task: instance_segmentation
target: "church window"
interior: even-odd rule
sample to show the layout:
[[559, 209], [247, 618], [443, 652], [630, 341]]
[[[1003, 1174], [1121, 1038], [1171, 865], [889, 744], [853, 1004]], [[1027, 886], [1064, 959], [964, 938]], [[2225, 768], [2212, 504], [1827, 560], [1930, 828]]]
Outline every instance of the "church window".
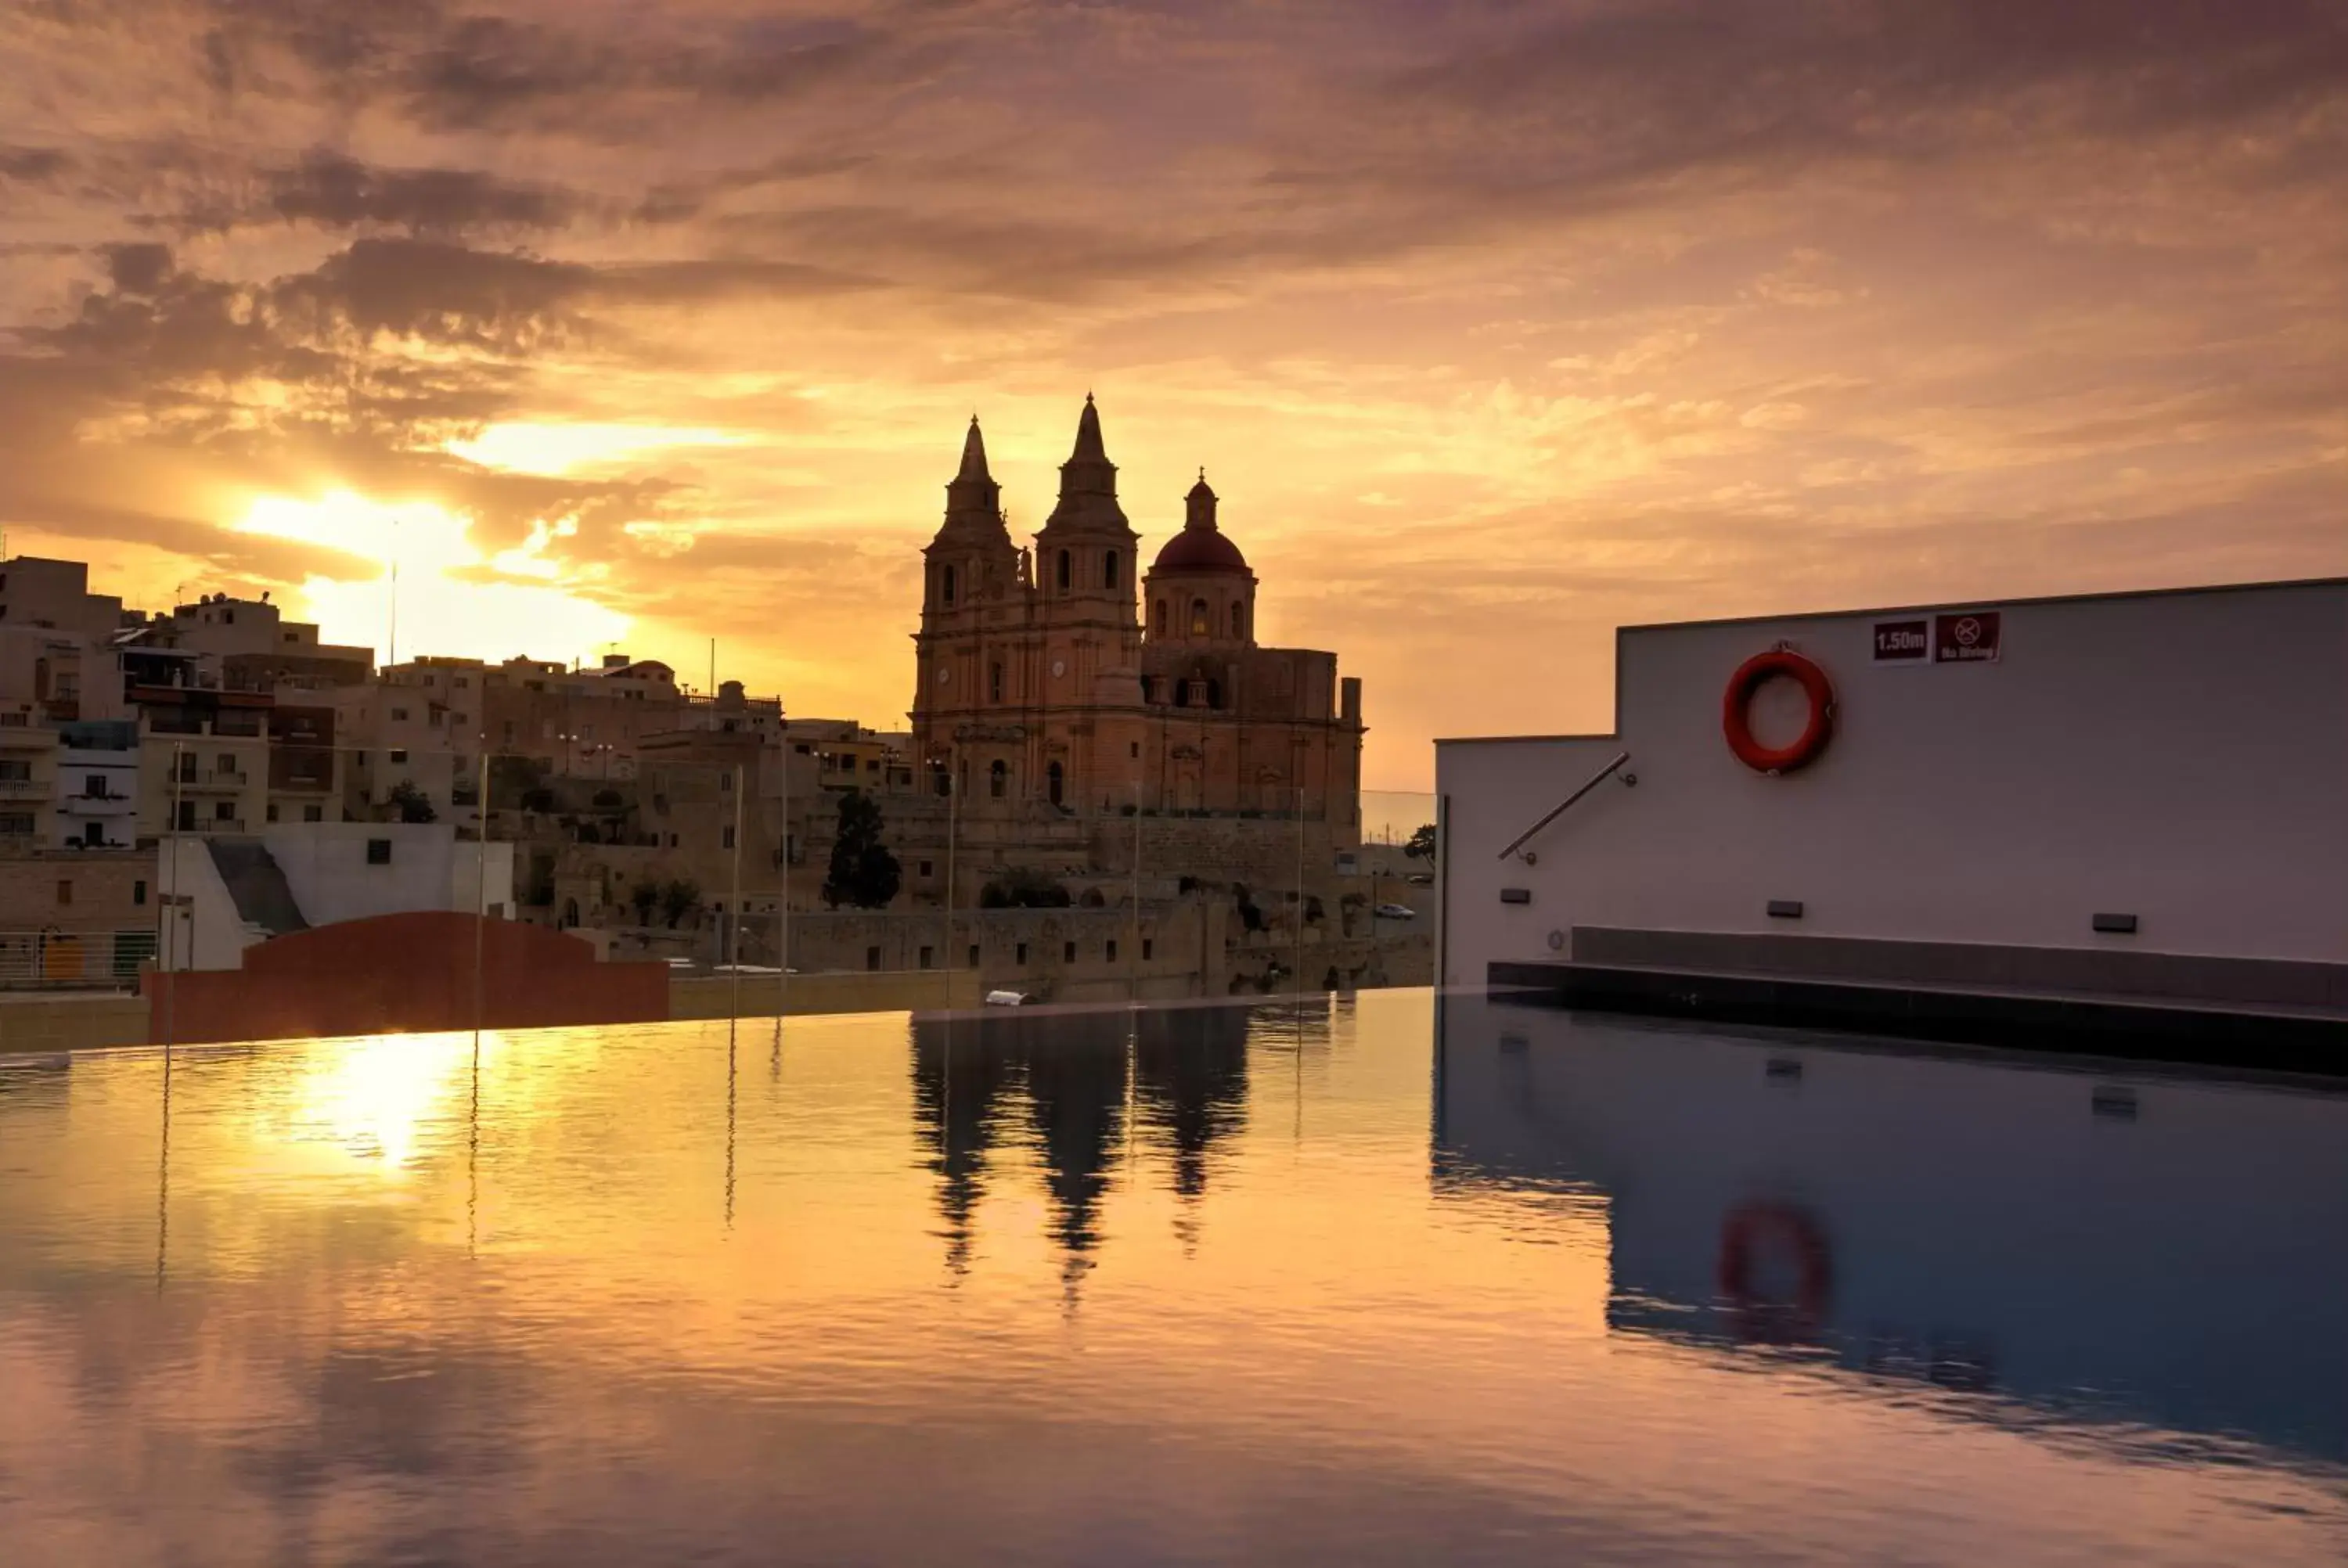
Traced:
[[1007, 765], [1003, 760], [997, 759], [989, 765], [989, 785], [991, 797], [999, 799], [1005, 797], [1007, 784]]
[[1161, 636], [1168, 630], [1168, 611], [1166, 600], [1161, 598], [1155, 601], [1152, 612], [1152, 634]]
[[1072, 586], [1073, 567], [1071, 552], [1066, 548], [1057, 551], [1056, 563], [1056, 578], [1058, 589], [1067, 591]]
[[1062, 804], [1064, 793], [1064, 771], [1062, 763], [1056, 761], [1049, 764], [1047, 773], [1048, 787], [1048, 798], [1053, 805]]
[[1104, 588], [1113, 590], [1119, 587], [1119, 552], [1113, 549], [1106, 553], [1104, 569]]
[[990, 701], [999, 702], [1004, 700], [1004, 683], [1003, 665], [998, 661], [990, 665], [989, 684]]
[[947, 565], [942, 569], [942, 602], [949, 608], [954, 604], [956, 593], [956, 571], [954, 566]]
[[1193, 600], [1190, 618], [1190, 636], [1202, 638], [1210, 634], [1211, 625], [1207, 601], [1202, 599]]
[[1235, 639], [1243, 639], [1245, 635], [1245, 610], [1242, 605], [1235, 603], [1231, 608], [1231, 636]]

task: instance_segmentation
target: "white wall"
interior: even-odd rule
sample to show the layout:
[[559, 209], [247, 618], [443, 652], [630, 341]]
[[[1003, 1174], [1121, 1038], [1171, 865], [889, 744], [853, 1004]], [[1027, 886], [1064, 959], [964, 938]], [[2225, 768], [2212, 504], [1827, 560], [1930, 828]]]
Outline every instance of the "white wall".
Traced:
[[185, 903], [166, 903], [162, 931], [159, 933], [158, 967], [168, 969], [233, 969], [241, 967], [242, 951], [266, 937], [247, 927], [212, 860], [206, 840], [193, 835], [167, 837], [160, 845], [157, 893], [164, 899], [185, 899]]
[[[1618, 736], [1438, 743], [1438, 791], [1448, 799], [1443, 873], [1447, 982], [1479, 982], [1489, 960], [1554, 958], [1547, 935], [1578, 926], [2038, 945], [2348, 962], [2348, 580], [2286, 586], [1954, 607], [2003, 611], [2002, 660], [1994, 664], [1884, 665], [1872, 661], [1873, 622], [1931, 614], [1926, 610], [1627, 630], [1618, 636]], [[1805, 771], [1772, 779], [1732, 756], [1721, 734], [1722, 690], [1738, 664], [1783, 639], [1825, 667], [1838, 689], [1837, 736], [1822, 758]], [[1622, 750], [1636, 787], [1609, 781], [1530, 842], [1538, 865], [1496, 858], [1507, 843]], [[2094, 935], [2092, 914], [2137, 914], [2137, 937]], [[1770, 899], [1801, 900], [1799, 922], [1767, 918]], [[1529, 888], [1530, 905], [1501, 904], [1502, 887]]]
[[[437, 909], [474, 910], [484, 897], [493, 909], [512, 905], [513, 845], [488, 844], [489, 886], [482, 890], [477, 882], [483, 845], [456, 842], [453, 825], [427, 824], [281, 824], [269, 826], [261, 838], [282, 871], [308, 923], [316, 926], [389, 913]], [[385, 866], [367, 863], [369, 840], [388, 840], [391, 858]]]

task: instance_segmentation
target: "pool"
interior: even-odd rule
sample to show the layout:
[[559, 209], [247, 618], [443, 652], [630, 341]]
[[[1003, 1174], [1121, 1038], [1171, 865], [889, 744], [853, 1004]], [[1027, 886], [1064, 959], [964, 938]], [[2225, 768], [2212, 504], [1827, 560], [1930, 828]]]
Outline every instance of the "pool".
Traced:
[[2318, 1563], [2348, 1556], [2348, 1102], [2312, 1089], [1637, 1023], [1412, 991], [1251, 1005], [765, 1020], [108, 1053], [0, 1065], [0, 1549], [7, 1563]]

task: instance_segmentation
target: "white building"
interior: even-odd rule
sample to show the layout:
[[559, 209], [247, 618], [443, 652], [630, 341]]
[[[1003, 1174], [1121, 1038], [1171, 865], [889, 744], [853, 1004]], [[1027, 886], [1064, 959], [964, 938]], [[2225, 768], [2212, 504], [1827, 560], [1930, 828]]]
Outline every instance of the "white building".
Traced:
[[245, 948], [295, 930], [394, 913], [443, 909], [510, 919], [514, 911], [514, 845], [458, 840], [449, 824], [275, 824], [255, 837], [177, 837], [165, 840], [157, 876], [170, 915], [161, 961], [165, 968], [238, 968]]
[[[2348, 1010], [2348, 579], [1632, 628], [1618, 634], [1616, 730], [1611, 734], [1438, 742], [1443, 827], [1440, 976], [1446, 983], [1483, 983], [1497, 965], [1601, 968], [2024, 993], [2129, 994], [2214, 1003]], [[1814, 759], [1771, 773], [1741, 760], [1729, 741], [1733, 714], [1748, 720], [1753, 757], [1794, 742], [1817, 706], [1793, 680], [1762, 679], [1742, 702], [1728, 688], [1747, 660], [1782, 649], [1814, 666], [1831, 691], [1828, 728]]]
[[136, 723], [127, 720], [74, 722], [57, 727], [54, 766], [53, 845], [118, 849], [134, 848], [139, 836], [141, 783], [141, 750]]

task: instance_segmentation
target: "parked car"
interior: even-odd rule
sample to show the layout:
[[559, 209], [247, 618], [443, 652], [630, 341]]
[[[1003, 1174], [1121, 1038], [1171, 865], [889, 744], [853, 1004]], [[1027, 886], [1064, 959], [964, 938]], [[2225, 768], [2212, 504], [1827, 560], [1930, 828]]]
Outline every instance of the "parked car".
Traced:
[[1399, 903], [1388, 902], [1378, 905], [1375, 912], [1378, 917], [1397, 920], [1415, 919], [1416, 911], [1409, 907]]
[[1434, 879], [1432, 873], [1414, 872], [1406, 875], [1405, 880], [1410, 884], [1423, 886], [1432, 886]]
[[1013, 989], [994, 989], [986, 993], [983, 999], [985, 1006], [1016, 1006], [1032, 1005], [1035, 999], [1033, 996]]

